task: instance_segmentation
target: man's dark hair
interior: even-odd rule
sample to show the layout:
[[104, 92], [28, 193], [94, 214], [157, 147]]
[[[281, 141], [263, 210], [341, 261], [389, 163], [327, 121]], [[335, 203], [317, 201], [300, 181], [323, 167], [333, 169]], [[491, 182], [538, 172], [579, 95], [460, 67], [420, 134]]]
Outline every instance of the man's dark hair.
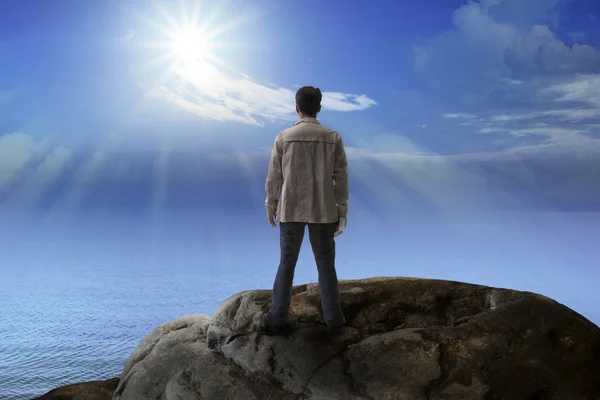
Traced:
[[305, 86], [301, 88], [296, 92], [295, 99], [301, 113], [307, 116], [312, 117], [316, 116], [319, 111], [320, 106], [322, 98], [321, 89], [310, 86]]

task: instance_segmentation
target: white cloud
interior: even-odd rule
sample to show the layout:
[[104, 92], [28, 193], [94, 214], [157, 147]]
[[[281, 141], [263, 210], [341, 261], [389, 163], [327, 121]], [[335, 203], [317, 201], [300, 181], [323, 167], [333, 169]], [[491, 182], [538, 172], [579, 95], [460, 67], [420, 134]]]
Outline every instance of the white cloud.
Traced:
[[554, 117], [554, 122], [567, 121], [580, 121], [592, 119], [593, 120], [600, 118], [600, 109], [592, 108], [572, 108], [568, 109], [558, 109], [525, 113], [493, 115], [488, 119], [493, 122], [508, 122], [523, 121], [543, 118], [548, 120], [548, 117]]
[[33, 159], [33, 149], [35, 145], [35, 140], [29, 135], [22, 133], [14, 133], [0, 136], [0, 191], [13, 182], [16, 178]]
[[594, 143], [598, 140], [586, 138], [587, 137], [582, 136], [583, 130], [562, 128], [558, 127], [532, 127], [530, 128], [509, 129], [505, 131], [514, 136], [521, 137], [529, 135], [544, 136], [548, 138], [553, 144], [573, 144], [571, 143], [579, 144], [583, 141], [590, 143]]
[[[443, 118], [461, 121], [452, 127], [464, 135], [468, 131], [492, 134], [490, 139], [508, 146], [525, 146], [534, 140], [538, 143], [553, 143], [580, 140], [599, 134], [589, 125], [600, 121], [600, 50], [588, 45], [580, 44], [566, 45], [552, 30], [557, 8], [564, 0], [519, 0], [489, 1], [468, 1], [454, 12], [454, 28], [421, 43], [414, 53], [414, 68], [426, 84], [426, 94], [439, 110], [461, 110], [442, 114]], [[507, 134], [514, 136], [509, 140], [494, 140]], [[514, 141], [515, 137], [521, 138], [522, 142]], [[535, 126], [543, 122], [548, 126]]]
[[[389, 133], [366, 138], [361, 142], [345, 146], [352, 172], [355, 196], [353, 201], [359, 202], [367, 198], [374, 208], [382, 212], [411, 212], [415, 209], [424, 208], [433, 211], [466, 211], [520, 209], [529, 207], [536, 210], [561, 209], [568, 207], [575, 210], [580, 203], [600, 211], [600, 176], [596, 172], [600, 167], [600, 141], [591, 139], [586, 143], [555, 143], [539, 146], [525, 146], [511, 150], [451, 155], [442, 155], [425, 152], [407, 138], [396, 134]], [[253, 153], [246, 153], [248, 171], [260, 171], [256, 180], [258, 186], [264, 179], [264, 166], [271, 150], [267, 148]], [[223, 168], [234, 166], [241, 161], [238, 154], [219, 154], [210, 159], [213, 164]]]
[[[494, 101], [503, 100], [512, 95], [516, 101], [527, 100], [531, 94], [527, 83], [544, 84], [539, 78], [544, 75], [549, 80], [578, 73], [591, 73], [600, 69], [600, 52], [591, 46], [578, 44], [568, 46], [555, 36], [548, 26], [537, 23], [528, 23], [547, 17], [559, 0], [547, 1], [537, 1], [506, 0], [491, 7], [489, 2], [478, 3], [472, 0], [454, 12], [454, 28], [417, 46], [414, 59], [415, 70], [427, 79], [430, 92], [456, 104], [477, 108]], [[496, 16], [502, 14], [502, 20]], [[537, 90], [537, 86], [530, 89]]]
[[519, 120], [523, 119], [532, 118], [531, 116], [527, 115], [528, 116], [520, 115], [514, 115], [503, 114], [499, 115], [495, 115], [491, 117], [491, 120], [495, 122], [505, 122]]
[[37, 139], [25, 133], [19, 132], [0, 136], [0, 193], [3, 207], [16, 205], [22, 207], [32, 203], [56, 180], [71, 160], [71, 151], [63, 147], [53, 147], [49, 139]]
[[546, 111], [542, 113], [543, 115], [556, 117], [564, 120], [579, 121], [591, 119], [600, 119], [600, 108], [596, 109], [572, 109], [552, 110]]
[[447, 119], [475, 119], [478, 117], [477, 116], [472, 114], [456, 113], [445, 113], [441, 115]]
[[551, 86], [545, 91], [552, 93], [559, 94], [558, 101], [566, 101], [583, 102], [596, 107], [600, 107], [600, 74], [596, 75], [579, 75], [570, 81], [557, 84]]
[[71, 150], [64, 147], [56, 147], [52, 152], [48, 154], [40, 164], [34, 170], [37, 181], [47, 181], [56, 178], [65, 164], [71, 159], [72, 154]]
[[[266, 122], [281, 120], [295, 120], [295, 91], [280, 87], [268, 82], [264, 85], [256, 82], [243, 74], [231, 74], [207, 63], [203, 63], [191, 68], [178, 68], [174, 70], [176, 77], [175, 82], [165, 84], [151, 91], [148, 95], [165, 100], [177, 105], [186, 111], [211, 120], [237, 122], [261, 126]], [[324, 92], [322, 104], [323, 110], [347, 112], [362, 110], [375, 106], [376, 102], [365, 95], [348, 94], [339, 92]]]
[[107, 154], [102, 151], [95, 151], [90, 158], [80, 165], [75, 174], [75, 179], [81, 182], [84, 182], [88, 180], [98, 171], [101, 166], [107, 162]]
[[[252, 115], [242, 112], [241, 108], [248, 108], [241, 105], [240, 109], [236, 110], [225, 105], [225, 101], [218, 103], [190, 94], [183, 94], [164, 86], [160, 86], [148, 93], [149, 96], [155, 97], [173, 103], [185, 111], [199, 116], [206, 119], [223, 122], [228, 121], [245, 123], [255, 125], [261, 125]], [[229, 106], [233, 105], [231, 100], [228, 102]]]
[[486, 134], [500, 132], [506, 131], [504, 129], [498, 128], [483, 128], [479, 131], [482, 133]]
[[589, 139], [587, 135], [591, 134], [594, 124], [571, 125], [574, 123], [578, 123], [584, 120], [596, 120], [600, 119], [600, 109], [577, 109], [561, 109], [541, 111], [525, 113], [490, 115], [485, 117], [478, 117], [478, 121], [485, 127], [480, 128], [479, 132], [484, 134], [499, 133], [506, 133], [516, 137], [525, 137], [530, 135], [547, 137], [548, 142], [558, 143], [587, 141]]
[[[565, 206], [578, 210], [578, 204], [600, 210], [600, 176], [595, 171], [600, 169], [600, 140], [588, 139], [586, 143], [580, 141], [521, 147], [499, 152], [450, 155], [422, 155], [399, 152], [372, 152], [362, 149], [350, 149], [348, 156], [357, 177], [375, 193], [379, 194], [378, 200], [391, 210], [406, 209], [412, 206], [427, 206], [435, 210], [450, 211], [488, 209], [517, 209], [525, 207], [559, 209]], [[572, 133], [553, 131], [560, 138]], [[379, 161], [380, 169], [375, 168], [373, 161]], [[544, 133], [529, 131], [522, 134]], [[392, 173], [382, 173], [381, 168]]]
[[501, 4], [504, 0], [482, 0], [482, 5], [487, 8]]
[[325, 92], [323, 95], [322, 106], [324, 110], [341, 111], [352, 111], [365, 110], [378, 104], [373, 100], [364, 95], [359, 95], [347, 94], [336, 92]]
[[121, 39], [124, 41], [129, 41], [133, 39], [136, 33], [133, 29], [129, 29], [122, 37]]
[[512, 79], [510, 78], [503, 78], [502, 81], [510, 85], [521, 85], [525, 83], [524, 81]]
[[3, 205], [10, 207], [17, 206], [21, 208], [26, 208], [35, 204], [36, 201], [45, 191], [60, 175], [70, 163], [72, 158], [72, 150], [62, 147], [55, 147], [52, 151], [48, 153], [38, 165], [32, 165], [27, 173], [23, 174], [23, 178], [15, 188]]
[[600, 52], [594, 48], [588, 45], [576, 43], [569, 47], [555, 36], [548, 26], [540, 25], [533, 25], [527, 33], [521, 34], [517, 40], [511, 44], [507, 51], [506, 57], [511, 67], [524, 71], [530, 71], [538, 73], [573, 73], [597, 71], [600, 66]]

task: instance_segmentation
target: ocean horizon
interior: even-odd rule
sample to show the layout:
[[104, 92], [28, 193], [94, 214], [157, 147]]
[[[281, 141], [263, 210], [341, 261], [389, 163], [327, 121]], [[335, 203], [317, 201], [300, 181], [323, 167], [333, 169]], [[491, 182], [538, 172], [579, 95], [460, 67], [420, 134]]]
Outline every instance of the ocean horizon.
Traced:
[[[159, 247], [145, 247], [151, 237], [144, 234], [143, 227], [117, 218], [87, 220], [81, 227], [95, 225], [92, 242], [71, 225], [53, 243], [65, 243], [60, 252], [52, 251], [51, 242], [19, 242], [17, 234], [10, 237], [5, 229], [0, 231], [3, 242], [0, 258], [5, 266], [0, 274], [0, 400], [29, 399], [67, 384], [118, 377], [132, 352], [144, 337], [161, 324], [187, 314], [203, 313], [211, 315], [227, 297], [247, 289], [271, 289], [279, 257], [278, 229], [271, 228], [256, 215], [248, 225], [228, 233], [235, 218], [228, 218], [221, 224], [215, 219], [203, 229], [192, 223], [193, 217], [187, 217], [188, 224], [165, 228], [158, 238]], [[600, 323], [600, 312], [595, 306], [600, 300], [593, 284], [599, 279], [592, 237], [600, 237], [600, 213], [525, 213], [419, 216], [384, 220], [357, 213], [349, 216], [348, 230], [337, 239], [337, 271], [340, 279], [357, 279], [378, 276], [403, 276], [452, 280], [536, 292], [550, 297], [570, 307], [596, 324]], [[294, 284], [317, 282], [317, 273], [306, 235], [296, 271]], [[43, 227], [38, 227], [40, 237], [47, 237]], [[209, 233], [220, 245], [210, 245]], [[230, 241], [218, 240], [220, 235], [229, 235]], [[569, 272], [576, 265], [579, 275]], [[530, 238], [519, 243], [517, 237]], [[123, 241], [130, 238], [128, 247]]]

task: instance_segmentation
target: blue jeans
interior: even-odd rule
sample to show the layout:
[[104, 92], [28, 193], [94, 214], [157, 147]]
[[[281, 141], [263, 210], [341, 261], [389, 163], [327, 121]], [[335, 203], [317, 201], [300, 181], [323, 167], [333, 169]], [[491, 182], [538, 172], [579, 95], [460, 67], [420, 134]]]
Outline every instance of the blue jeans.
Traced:
[[322, 305], [325, 321], [330, 328], [345, 324], [345, 318], [341, 308], [337, 276], [335, 266], [335, 246], [334, 235], [338, 222], [319, 224], [296, 222], [280, 223], [280, 236], [281, 258], [273, 288], [271, 309], [267, 318], [268, 324], [274, 327], [280, 327], [285, 325], [289, 312], [294, 273], [305, 231], [305, 226], [308, 225], [309, 237], [318, 271], [318, 278]]

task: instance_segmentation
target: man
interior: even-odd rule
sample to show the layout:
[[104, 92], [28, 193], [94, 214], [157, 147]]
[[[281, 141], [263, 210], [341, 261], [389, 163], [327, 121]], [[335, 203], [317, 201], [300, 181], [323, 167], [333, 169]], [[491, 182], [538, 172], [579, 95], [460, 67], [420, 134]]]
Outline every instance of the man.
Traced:
[[300, 119], [294, 126], [278, 133], [272, 150], [265, 187], [267, 216], [270, 225], [276, 228], [276, 221], [280, 221], [280, 236], [281, 258], [273, 288], [271, 309], [263, 323], [263, 329], [277, 333], [286, 329], [290, 305], [294, 273], [306, 227], [308, 224], [309, 237], [318, 270], [319, 284], [325, 321], [330, 332], [337, 332], [346, 322], [341, 308], [335, 264], [335, 237], [341, 233], [345, 226], [349, 195], [347, 161], [342, 139], [339, 133], [320, 124], [316, 118], [321, 109], [322, 94], [318, 88], [305, 86], [296, 92], [296, 111]]

